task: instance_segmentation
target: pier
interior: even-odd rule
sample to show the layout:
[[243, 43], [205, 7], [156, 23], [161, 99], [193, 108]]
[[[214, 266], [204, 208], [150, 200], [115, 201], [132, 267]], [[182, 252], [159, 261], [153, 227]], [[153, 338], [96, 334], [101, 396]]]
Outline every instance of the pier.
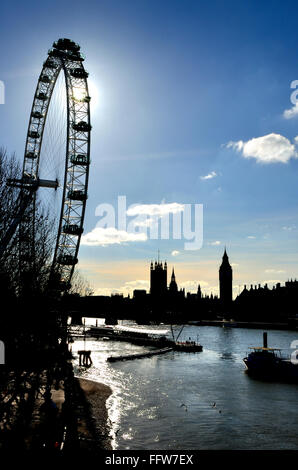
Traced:
[[165, 348], [157, 350], [144, 352], [145, 353], [139, 353], [127, 355], [113, 356], [108, 357], [107, 360], [109, 362], [113, 362], [125, 360], [139, 359], [140, 358], [149, 357], [162, 354], [169, 352], [173, 350], [173, 348]]

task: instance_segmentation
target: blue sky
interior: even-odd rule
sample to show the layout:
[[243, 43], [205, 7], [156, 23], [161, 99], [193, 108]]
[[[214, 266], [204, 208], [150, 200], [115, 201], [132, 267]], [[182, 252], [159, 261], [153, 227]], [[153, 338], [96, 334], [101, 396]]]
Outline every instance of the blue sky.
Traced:
[[79, 267], [97, 293], [128, 292], [137, 287], [148, 287], [150, 260], [156, 258], [158, 248], [170, 267], [175, 266], [178, 284], [188, 290], [194, 290], [200, 281], [206, 293], [218, 291], [218, 267], [226, 244], [234, 272], [234, 296], [246, 284], [282, 282], [297, 275], [298, 203], [297, 189], [298, 165], [298, 148], [294, 139], [298, 134], [298, 110], [290, 100], [292, 81], [298, 79], [298, 67], [296, 22], [298, 7], [296, 1], [239, 1], [117, 0], [77, 2], [79, 1], [40, 2], [35, 1], [7, 3], [1, 7], [1, 66], [0, 79], [5, 83], [5, 104], [0, 105], [1, 145], [22, 158], [31, 104], [41, 66], [53, 41], [61, 37], [68, 37], [79, 43], [86, 56], [85, 66], [89, 73], [93, 91], [92, 112], [92, 134], [90, 179], [84, 236], [93, 233], [98, 220], [94, 210], [99, 204], [108, 203], [117, 207], [117, 195], [126, 195], [127, 205], [204, 204], [204, 239], [202, 248], [194, 251], [184, 251], [184, 240], [159, 240], [129, 241], [101, 246], [101, 242], [81, 245]]

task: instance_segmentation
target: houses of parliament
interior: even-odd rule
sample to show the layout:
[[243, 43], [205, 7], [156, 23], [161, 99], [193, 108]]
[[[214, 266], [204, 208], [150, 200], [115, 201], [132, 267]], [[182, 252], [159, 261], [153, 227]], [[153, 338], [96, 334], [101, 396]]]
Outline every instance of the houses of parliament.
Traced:
[[132, 319], [141, 324], [149, 322], [181, 322], [207, 320], [215, 320], [221, 318], [256, 322], [260, 321], [277, 322], [284, 322], [296, 317], [298, 318], [298, 280], [288, 280], [283, 287], [279, 282], [271, 290], [267, 285], [245, 286], [241, 293], [233, 300], [233, 272], [226, 249], [225, 249], [220, 263], [218, 279], [219, 283], [219, 296], [211, 294], [207, 296], [203, 294], [199, 284], [196, 293], [185, 292], [185, 288], [179, 289], [174, 269], [172, 267], [170, 280], [168, 285], [168, 267], [167, 262], [156, 261], [150, 263], [150, 291], [135, 289], [132, 296], [125, 297], [121, 294], [116, 294], [109, 296], [93, 296], [86, 298], [74, 299], [74, 308], [85, 312], [85, 316], [101, 316], [113, 319]]
[[167, 281], [168, 275], [168, 269], [167, 262], [156, 261], [150, 263], [150, 290], [149, 294], [144, 290], [134, 290], [133, 294], [133, 298], [137, 304], [145, 303], [145, 299], [147, 299], [151, 309], [152, 316], [172, 316], [181, 317], [184, 315], [190, 315], [193, 319], [196, 315], [196, 312], [200, 311], [208, 316], [218, 313], [229, 313], [232, 308], [233, 297], [232, 278], [232, 270], [227, 253], [225, 249], [219, 271], [219, 289], [220, 295], [203, 295], [199, 283], [196, 294], [186, 293], [184, 288], [179, 290], [177, 285], [175, 273], [173, 267], [169, 284], [169, 286]]

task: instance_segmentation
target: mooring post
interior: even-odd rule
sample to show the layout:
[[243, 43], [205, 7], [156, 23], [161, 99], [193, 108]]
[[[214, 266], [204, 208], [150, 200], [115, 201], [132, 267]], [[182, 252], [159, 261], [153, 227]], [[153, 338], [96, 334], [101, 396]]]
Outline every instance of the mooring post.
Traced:
[[267, 332], [263, 332], [263, 347], [266, 348], [268, 347], [267, 338]]
[[86, 352], [86, 358], [87, 356], [86, 361], [86, 365], [91, 365], [92, 363], [91, 354], [91, 350], [87, 351]]
[[3, 365], [5, 364], [5, 346], [3, 341], [0, 341], [0, 364]]

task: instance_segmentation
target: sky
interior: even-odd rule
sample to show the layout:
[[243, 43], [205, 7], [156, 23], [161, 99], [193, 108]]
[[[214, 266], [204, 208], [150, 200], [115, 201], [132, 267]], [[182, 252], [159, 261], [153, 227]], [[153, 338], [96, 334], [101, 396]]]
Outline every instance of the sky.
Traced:
[[[297, 19], [298, 5], [295, 1], [120, 0], [29, 2], [2, 3], [0, 39], [1, 62], [0, 79], [5, 88], [5, 103], [0, 105], [0, 144], [22, 160], [31, 105], [39, 73], [52, 43], [60, 37], [70, 38], [79, 43], [86, 58], [84, 63], [90, 82], [92, 130], [91, 135], [91, 160], [87, 207], [78, 267], [97, 294], [130, 293], [136, 288], [149, 288], [149, 264], [159, 256], [168, 263], [169, 277], [174, 266], [179, 287], [195, 293], [200, 282], [203, 293], [218, 293], [218, 270], [225, 247], [233, 268], [234, 299], [246, 284], [273, 284], [297, 277], [298, 205], [297, 181], [298, 175], [298, 95]], [[191, 207], [192, 231], [202, 230], [202, 239], [195, 249], [186, 249], [185, 232], [178, 238], [173, 237], [171, 226], [168, 239], [152, 239], [150, 229], [154, 223], [178, 214], [183, 221], [186, 216], [186, 207]], [[117, 224], [118, 196], [126, 197], [126, 226]], [[116, 214], [115, 227], [104, 225], [104, 207]], [[196, 226], [194, 211], [200, 204], [203, 212]]]

